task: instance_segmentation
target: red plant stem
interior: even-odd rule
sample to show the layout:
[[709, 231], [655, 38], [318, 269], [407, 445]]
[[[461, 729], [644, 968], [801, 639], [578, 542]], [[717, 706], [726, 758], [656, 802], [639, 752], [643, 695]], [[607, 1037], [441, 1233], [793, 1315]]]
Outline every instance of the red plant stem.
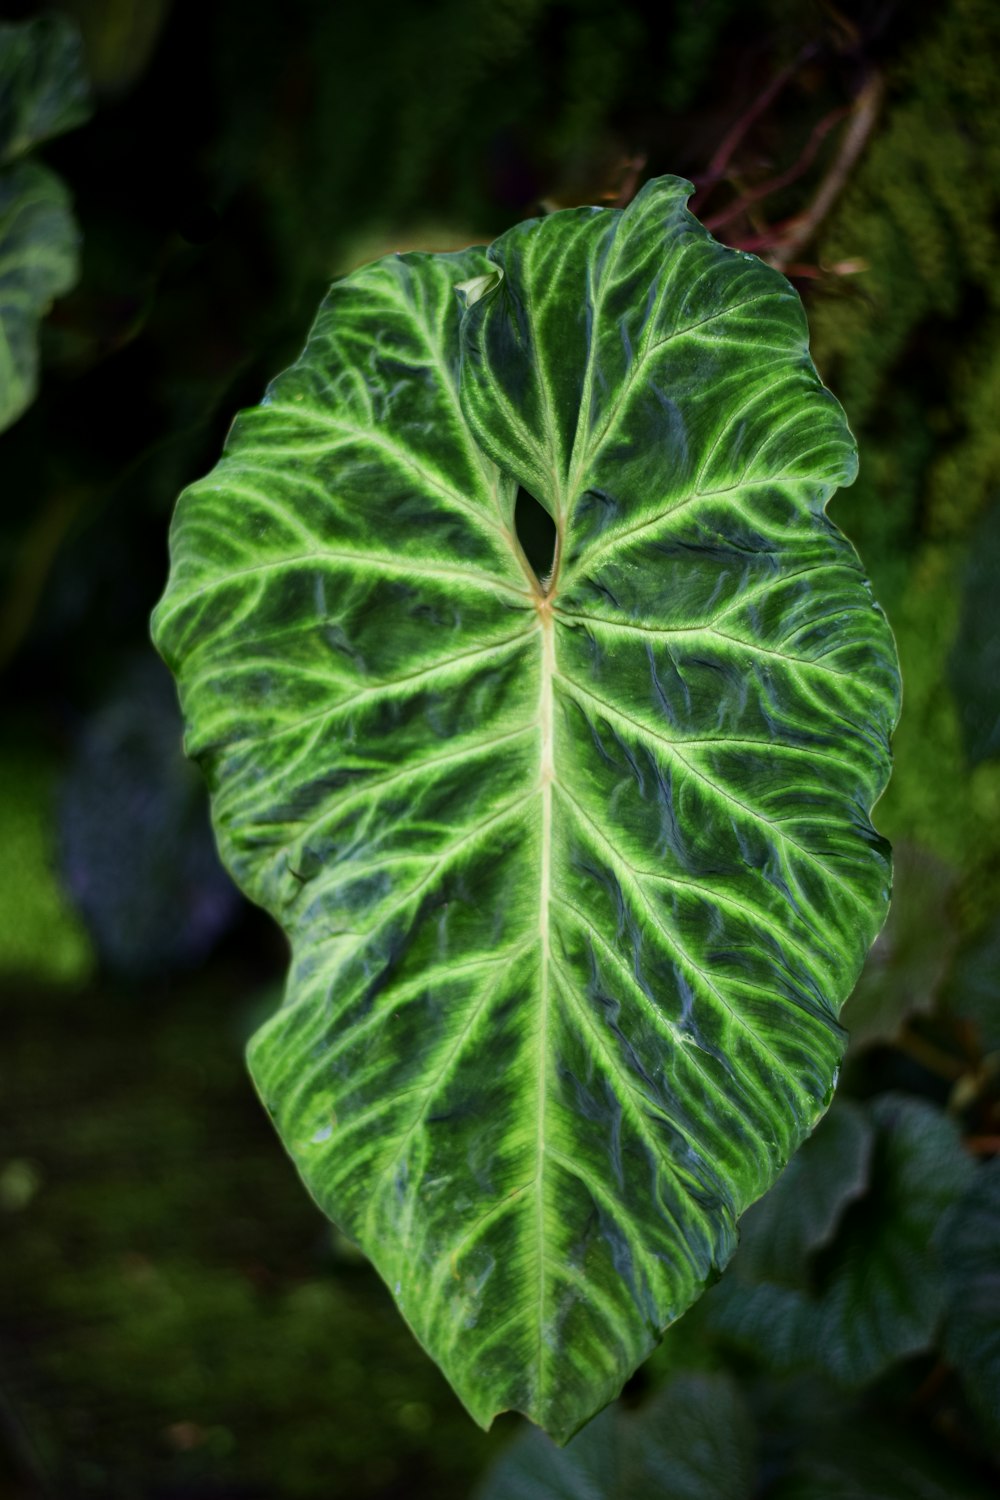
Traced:
[[883, 81], [879, 74], [873, 73], [857, 96], [852, 106], [850, 117], [836, 156], [806, 211], [789, 222], [769, 261], [780, 271], [791, 262], [814, 235], [844, 187], [850, 174], [862, 153], [876, 122], [884, 91]]
[[721, 141], [709, 162], [707, 170], [699, 182], [698, 190], [691, 203], [691, 211], [697, 215], [724, 174], [735, 150], [754, 123], [764, 113], [802, 64], [818, 51], [817, 44], [811, 43], [803, 47], [793, 60], [777, 73], [744, 113], [736, 121]]
[[705, 227], [713, 232], [739, 216], [753, 203], [789, 185], [800, 177], [812, 163], [822, 141], [832, 128], [849, 113], [849, 107], [843, 106], [832, 111], [816, 124], [805, 147], [794, 164], [784, 171], [743, 194], [726, 209], [711, 217], [703, 220]]

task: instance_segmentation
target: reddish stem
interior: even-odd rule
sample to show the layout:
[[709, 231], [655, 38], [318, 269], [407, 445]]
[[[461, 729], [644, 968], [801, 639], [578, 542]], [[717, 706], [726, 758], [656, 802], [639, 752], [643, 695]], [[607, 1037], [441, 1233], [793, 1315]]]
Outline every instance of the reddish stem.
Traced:
[[739, 216], [753, 203], [789, 185], [800, 177], [812, 163], [822, 141], [832, 128], [850, 112], [849, 106], [842, 106], [832, 111], [816, 124], [805, 147], [795, 163], [783, 172], [769, 179], [743, 194], [726, 209], [703, 221], [706, 228], [713, 232]]
[[818, 49], [817, 44], [811, 43], [803, 47], [793, 60], [777, 73], [744, 113], [736, 121], [721, 141], [709, 162], [706, 173], [700, 178], [698, 190], [691, 203], [691, 209], [698, 217], [704, 204], [725, 173], [734, 152], [756, 120], [763, 114], [804, 62], [810, 59]]

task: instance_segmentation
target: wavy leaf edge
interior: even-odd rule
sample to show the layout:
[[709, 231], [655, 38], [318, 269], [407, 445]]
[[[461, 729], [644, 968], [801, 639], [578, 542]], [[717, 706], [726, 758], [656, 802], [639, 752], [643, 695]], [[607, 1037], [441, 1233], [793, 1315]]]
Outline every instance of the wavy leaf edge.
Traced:
[[[285, 1004], [250, 1043], [251, 1072], [310, 1191], [373, 1260], [411, 1326], [482, 1426], [506, 1408], [523, 1411], [563, 1443], [601, 1407], [733, 1254], [738, 1215], [766, 1189], [830, 1103], [844, 1042], [836, 1017], [888, 909], [889, 853], [869, 819], [886, 781], [900, 692], [892, 637], [850, 545], [824, 516], [831, 493], [856, 473], [856, 451], [842, 412], [814, 372], [799, 297], [777, 271], [717, 244], [687, 211], [690, 183], [661, 177], [623, 210], [575, 208], [517, 226], [485, 250], [385, 257], [333, 285], [301, 358], [234, 425], [218, 468], [182, 495], [172, 531], [170, 585], [154, 617], [155, 643], [179, 679], [189, 750], [207, 771], [221, 852], [239, 884], [283, 923], [293, 944]], [[551, 578], [536, 581], [513, 528], [518, 486], [550, 510], [560, 534]]]

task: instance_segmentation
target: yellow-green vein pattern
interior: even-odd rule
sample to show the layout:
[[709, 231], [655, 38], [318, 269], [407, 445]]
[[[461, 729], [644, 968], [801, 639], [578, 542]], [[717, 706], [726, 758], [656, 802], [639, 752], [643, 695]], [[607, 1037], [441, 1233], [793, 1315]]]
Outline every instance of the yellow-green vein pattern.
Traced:
[[[373, 1259], [407, 1320], [478, 1422], [514, 1407], [564, 1440], [605, 1403], [732, 1254], [739, 1214], [766, 1189], [829, 1103], [844, 1042], [836, 1015], [886, 914], [889, 856], [869, 817], [887, 777], [899, 686], [893, 642], [852, 548], [824, 514], [831, 492], [855, 475], [855, 448], [839, 406], [817, 379], [798, 296], [776, 271], [716, 244], [685, 209], [689, 185], [668, 177], [648, 184], [627, 210], [576, 209], [518, 226], [485, 250], [385, 258], [333, 286], [300, 360], [235, 425], [219, 466], [182, 496], [173, 528], [171, 581], [155, 616], [155, 640], [180, 681], [189, 751], [206, 769], [222, 856], [244, 890], [282, 922], [293, 948], [284, 1004], [251, 1043], [251, 1069], [285, 1143], [317, 1201]], [[551, 511], [559, 533], [552, 575], [536, 580], [513, 529], [518, 485]]]

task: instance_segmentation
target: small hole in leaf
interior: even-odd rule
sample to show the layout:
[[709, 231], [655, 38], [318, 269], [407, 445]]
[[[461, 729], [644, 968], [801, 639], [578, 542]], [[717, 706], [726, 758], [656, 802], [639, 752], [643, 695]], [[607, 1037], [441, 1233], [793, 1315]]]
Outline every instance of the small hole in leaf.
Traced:
[[514, 518], [517, 537], [528, 562], [539, 581], [544, 581], [553, 570], [557, 534], [555, 522], [542, 505], [524, 487], [519, 487], [516, 500]]

